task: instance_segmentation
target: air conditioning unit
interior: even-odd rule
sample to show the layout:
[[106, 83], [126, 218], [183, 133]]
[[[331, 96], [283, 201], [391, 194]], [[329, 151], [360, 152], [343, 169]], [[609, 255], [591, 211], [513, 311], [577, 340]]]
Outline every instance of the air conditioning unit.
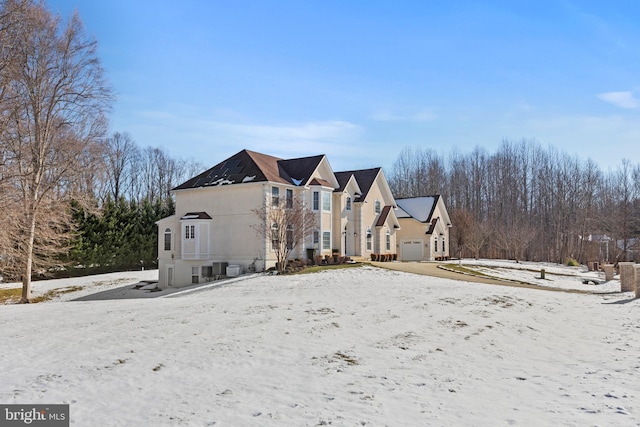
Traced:
[[228, 262], [213, 262], [212, 266], [213, 268], [213, 275], [217, 277], [217, 276], [226, 275], [226, 271], [228, 264]]

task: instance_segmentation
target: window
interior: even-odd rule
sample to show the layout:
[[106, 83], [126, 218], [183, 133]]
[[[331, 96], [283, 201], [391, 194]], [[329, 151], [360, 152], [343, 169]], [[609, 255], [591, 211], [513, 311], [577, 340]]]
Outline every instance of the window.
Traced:
[[346, 210], [348, 211], [352, 210], [351, 209], [352, 200], [350, 196], [347, 196], [346, 201]]
[[171, 230], [170, 228], [166, 228], [164, 234], [164, 250], [166, 251], [170, 251], [171, 249], [172, 239]]
[[442, 238], [442, 251], [444, 254], [445, 250], [445, 241], [443, 236]]
[[391, 250], [391, 241], [390, 232], [388, 229], [386, 232], [386, 250], [389, 251]]
[[195, 239], [195, 225], [185, 225], [185, 239]]
[[318, 231], [314, 231], [313, 234], [313, 244], [316, 244], [316, 246], [319, 242], [319, 233]]
[[290, 208], [289, 209], [293, 208], [293, 190], [291, 189], [286, 189], [286, 208]]
[[371, 251], [372, 249], [372, 238], [371, 229], [367, 229], [366, 236], [366, 250]]
[[376, 214], [379, 214], [381, 211], [381, 205], [379, 201], [377, 199], [374, 203], [374, 210]]
[[293, 228], [291, 225], [287, 226], [286, 235], [286, 241], [287, 249], [291, 250], [293, 248], [294, 242], [294, 232]]
[[322, 209], [325, 211], [331, 211], [331, 193], [327, 192], [323, 192], [322, 199]]
[[437, 252], [438, 250], [438, 239], [436, 236], [434, 244], [434, 251]]
[[198, 284], [199, 282], [199, 269], [197, 266], [193, 266], [195, 267], [192, 267], [192, 276], [191, 283], [194, 284]]
[[279, 204], [279, 188], [277, 187], [272, 187], [272, 192], [271, 205], [275, 207], [277, 207]]
[[202, 278], [203, 277], [207, 278], [211, 278], [214, 276], [213, 273], [213, 266], [202, 266], [201, 271]]
[[323, 241], [322, 245], [323, 249], [331, 249], [331, 236], [330, 232], [326, 231], [324, 231], [323, 234]]
[[318, 191], [314, 191], [313, 194], [313, 200], [312, 207], [315, 211], [319, 210], [319, 205], [320, 201], [319, 197], [319, 193]]
[[273, 223], [271, 227], [271, 237], [272, 249], [274, 250], [278, 248], [279, 242], [279, 238], [278, 225], [277, 223]]

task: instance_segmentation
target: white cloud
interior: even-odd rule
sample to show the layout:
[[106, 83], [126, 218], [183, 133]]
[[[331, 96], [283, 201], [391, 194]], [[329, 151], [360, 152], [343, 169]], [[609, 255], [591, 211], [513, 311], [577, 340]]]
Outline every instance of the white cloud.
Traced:
[[437, 115], [432, 110], [426, 109], [415, 112], [405, 113], [398, 113], [388, 109], [384, 109], [376, 112], [372, 115], [372, 119], [376, 121], [389, 122], [400, 121], [423, 122], [429, 122], [437, 119]]
[[127, 128], [141, 145], [163, 146], [180, 158], [193, 157], [206, 164], [214, 164], [242, 149], [248, 149], [283, 158], [301, 157], [320, 154], [326, 154], [333, 168], [350, 168], [345, 160], [357, 158], [367, 151], [367, 146], [361, 139], [363, 132], [362, 127], [351, 122], [339, 120], [307, 121], [288, 123], [259, 123], [230, 111], [215, 111], [206, 115], [187, 110], [183, 111], [179, 109], [175, 111], [149, 111], [141, 112], [136, 126]]
[[632, 92], [628, 91], [622, 91], [620, 92], [610, 92], [598, 94], [598, 98], [602, 100], [620, 108], [629, 109], [635, 109], [640, 107], [640, 101], [634, 96]]

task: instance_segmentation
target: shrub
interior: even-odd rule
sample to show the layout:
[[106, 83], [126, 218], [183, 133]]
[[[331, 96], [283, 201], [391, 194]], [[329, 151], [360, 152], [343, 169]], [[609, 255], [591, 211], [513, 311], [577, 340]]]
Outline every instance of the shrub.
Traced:
[[565, 263], [567, 266], [571, 266], [574, 267], [579, 266], [579, 265], [578, 261], [572, 258], [568, 258]]

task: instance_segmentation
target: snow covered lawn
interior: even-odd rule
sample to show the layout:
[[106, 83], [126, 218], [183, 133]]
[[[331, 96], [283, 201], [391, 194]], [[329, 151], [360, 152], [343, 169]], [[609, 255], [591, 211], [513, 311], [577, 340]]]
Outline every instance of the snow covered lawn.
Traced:
[[[538, 425], [640, 425], [640, 302], [629, 293], [574, 294], [468, 283], [366, 267], [280, 277], [258, 275], [226, 284], [154, 298], [114, 299], [0, 306], [0, 403], [70, 403], [72, 425], [82, 426], [343, 425], [401, 426], [416, 425], [475, 426]], [[132, 284], [141, 279], [130, 272]]]

